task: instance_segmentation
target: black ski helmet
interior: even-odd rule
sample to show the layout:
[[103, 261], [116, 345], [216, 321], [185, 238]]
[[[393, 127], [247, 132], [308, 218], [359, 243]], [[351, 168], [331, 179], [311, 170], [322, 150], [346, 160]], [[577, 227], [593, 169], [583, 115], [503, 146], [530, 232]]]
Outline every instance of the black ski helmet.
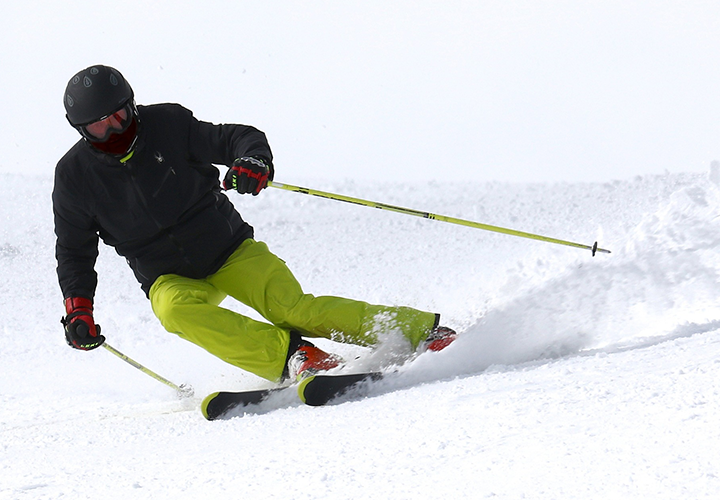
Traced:
[[111, 67], [100, 65], [94, 65], [79, 72], [70, 79], [66, 88], [64, 98], [64, 104], [68, 121], [76, 128], [80, 127], [110, 115], [123, 107], [134, 99], [134, 93], [131, 87], [119, 71]]

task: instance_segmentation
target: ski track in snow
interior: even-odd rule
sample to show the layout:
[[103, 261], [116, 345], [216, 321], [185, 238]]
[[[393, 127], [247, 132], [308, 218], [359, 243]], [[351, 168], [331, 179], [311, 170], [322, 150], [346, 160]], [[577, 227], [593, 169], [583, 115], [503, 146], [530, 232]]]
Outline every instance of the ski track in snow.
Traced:
[[[444, 322], [463, 334], [444, 352], [425, 354], [363, 391], [373, 397], [346, 398], [324, 408], [304, 407], [290, 391], [225, 421], [206, 422], [196, 407], [207, 392], [264, 387], [266, 382], [231, 367], [163, 330], [122, 258], [101, 245], [96, 314], [109, 343], [170, 380], [193, 385], [196, 397], [179, 401], [171, 390], [101, 349], [87, 354], [66, 347], [61, 329], [62, 299], [56, 282], [50, 177], [0, 174], [0, 252], [2, 307], [0, 390], [0, 499], [95, 498], [366, 498], [719, 498], [720, 404], [720, 313], [719, 300], [720, 187], [707, 175], [687, 173], [587, 184], [428, 183], [393, 186], [367, 182], [278, 179], [314, 188], [589, 244], [596, 240], [614, 253], [593, 257], [585, 251], [269, 189], [258, 197], [230, 196], [259, 238], [288, 263], [308, 293], [346, 296], [378, 303], [399, 304], [440, 312]], [[398, 340], [389, 334], [377, 351], [321, 341], [322, 346], [346, 356], [354, 369], [379, 368], [395, 355]], [[257, 314], [228, 300], [225, 306], [257, 318]]]

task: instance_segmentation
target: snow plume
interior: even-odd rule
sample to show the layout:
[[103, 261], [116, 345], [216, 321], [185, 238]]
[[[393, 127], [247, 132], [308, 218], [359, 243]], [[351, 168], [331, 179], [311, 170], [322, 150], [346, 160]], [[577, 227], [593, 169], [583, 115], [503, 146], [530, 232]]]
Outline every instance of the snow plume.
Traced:
[[[411, 383], [455, 376], [481, 373], [489, 368], [577, 354], [583, 352], [613, 351], [634, 345], [644, 346], [667, 340], [716, 329], [720, 320], [720, 290], [718, 245], [720, 241], [720, 187], [712, 178], [698, 176], [660, 176], [649, 183], [636, 178], [635, 186], [646, 186], [637, 195], [661, 196], [654, 210], [642, 216], [636, 226], [620, 237], [614, 237], [615, 248], [610, 256], [599, 255], [593, 260], [574, 264], [558, 274], [490, 309], [464, 331], [459, 340], [444, 352], [423, 357], [406, 369]], [[518, 276], [511, 276], [507, 282], [518, 283]]]

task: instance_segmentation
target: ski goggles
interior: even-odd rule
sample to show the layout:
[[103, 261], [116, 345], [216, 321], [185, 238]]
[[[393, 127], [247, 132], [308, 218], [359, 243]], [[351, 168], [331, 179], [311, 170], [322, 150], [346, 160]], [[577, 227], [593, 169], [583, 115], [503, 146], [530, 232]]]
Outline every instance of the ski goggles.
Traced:
[[83, 135], [92, 142], [103, 142], [108, 140], [113, 133], [121, 133], [125, 131], [132, 122], [133, 116], [132, 103], [129, 103], [120, 109], [91, 123], [79, 127]]

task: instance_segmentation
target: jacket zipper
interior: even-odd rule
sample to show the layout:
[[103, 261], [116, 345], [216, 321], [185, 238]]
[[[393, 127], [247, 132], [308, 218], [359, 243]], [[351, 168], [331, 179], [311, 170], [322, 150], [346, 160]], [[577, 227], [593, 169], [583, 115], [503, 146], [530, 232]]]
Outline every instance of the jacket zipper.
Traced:
[[161, 182], [157, 190], [153, 193], [152, 198], [156, 198], [159, 193], [167, 180], [170, 174], [175, 174], [174, 168], [170, 167], [169, 167], [161, 181]]

